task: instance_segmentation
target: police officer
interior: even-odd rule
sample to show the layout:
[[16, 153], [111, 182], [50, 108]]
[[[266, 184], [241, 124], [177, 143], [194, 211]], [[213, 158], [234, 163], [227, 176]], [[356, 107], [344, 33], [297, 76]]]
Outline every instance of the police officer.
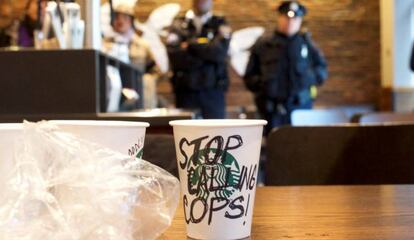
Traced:
[[193, 9], [188, 11], [184, 17], [180, 17], [175, 20], [170, 30], [167, 40], [167, 48], [173, 74], [172, 79], [172, 83], [176, 99], [176, 107], [183, 108], [197, 109], [201, 110], [202, 117], [208, 119], [216, 119], [225, 118], [225, 93], [229, 83], [226, 63], [230, 40], [231, 30], [224, 17], [213, 15], [212, 10], [213, 0], [193, 0]]
[[300, 32], [303, 18], [307, 13], [307, 9], [297, 1], [284, 1], [278, 8], [278, 23], [277, 28], [271, 35], [263, 37], [257, 41], [251, 50], [251, 54], [244, 79], [247, 88], [255, 93], [255, 101], [259, 112], [268, 122], [267, 133], [274, 127], [290, 124], [290, 115], [293, 110], [298, 109], [311, 109], [313, 104], [313, 99], [316, 90], [315, 85], [321, 85], [327, 78], [327, 67], [326, 62], [321, 53], [312, 42], [308, 33], [304, 33]]

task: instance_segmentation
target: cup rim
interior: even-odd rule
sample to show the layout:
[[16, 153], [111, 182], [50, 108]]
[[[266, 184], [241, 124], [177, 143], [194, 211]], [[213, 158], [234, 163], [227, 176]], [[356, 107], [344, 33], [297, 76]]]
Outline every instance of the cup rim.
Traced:
[[259, 126], [263, 126], [267, 125], [267, 121], [265, 120], [243, 119], [213, 119], [209, 120], [178, 120], [170, 121], [169, 124], [171, 126], [177, 126], [198, 127], [238, 127]]
[[24, 126], [20, 123], [0, 123], [0, 130], [21, 130], [23, 127]]
[[87, 126], [92, 127], [96, 126], [101, 127], [144, 127], [146, 128], [150, 126], [150, 124], [146, 122], [125, 121], [117, 121], [97, 120], [49, 120], [50, 123], [62, 126]]

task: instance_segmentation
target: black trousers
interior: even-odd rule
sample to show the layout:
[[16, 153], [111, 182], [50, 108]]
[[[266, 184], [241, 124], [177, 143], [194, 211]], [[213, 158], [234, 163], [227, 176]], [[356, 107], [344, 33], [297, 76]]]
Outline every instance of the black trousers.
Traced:
[[225, 94], [224, 90], [218, 89], [207, 89], [209, 90], [191, 91], [176, 91], [176, 106], [179, 108], [196, 109], [200, 110], [203, 118], [206, 119], [224, 119], [226, 116], [226, 110], [225, 112], [226, 105], [225, 98]]
[[276, 106], [273, 111], [268, 111], [268, 109], [264, 109], [263, 106], [258, 106], [259, 112], [262, 118], [268, 121], [268, 123], [266, 127], [265, 128], [265, 135], [267, 136], [273, 128], [280, 127], [286, 125], [290, 125], [291, 123], [291, 114], [294, 110], [305, 109], [312, 109], [313, 105], [313, 101], [308, 101], [308, 102], [300, 104], [289, 103], [283, 104], [283, 105], [285, 112], [281, 113]]

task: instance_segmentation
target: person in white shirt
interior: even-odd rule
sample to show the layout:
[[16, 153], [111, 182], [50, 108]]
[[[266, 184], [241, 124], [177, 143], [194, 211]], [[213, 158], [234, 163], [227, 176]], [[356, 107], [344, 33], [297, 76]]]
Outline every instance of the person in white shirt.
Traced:
[[148, 43], [138, 35], [134, 25], [134, 11], [136, 0], [124, 0], [122, 1], [114, 1], [113, 5], [114, 17], [111, 31], [105, 33], [103, 44], [103, 50], [110, 55], [132, 64], [138, 68], [143, 73], [144, 99], [144, 108], [153, 108], [157, 107], [157, 80], [159, 76], [159, 69], [156, 63]]

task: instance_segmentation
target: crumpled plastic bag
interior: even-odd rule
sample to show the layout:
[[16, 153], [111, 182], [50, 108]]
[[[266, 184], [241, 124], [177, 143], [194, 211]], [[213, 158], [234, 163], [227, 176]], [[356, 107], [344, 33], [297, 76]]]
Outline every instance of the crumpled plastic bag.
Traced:
[[[162, 169], [143, 160], [137, 160], [78, 138], [71, 134], [60, 131], [58, 127], [47, 122], [32, 123], [24, 122], [23, 138], [15, 144], [14, 169], [4, 188], [0, 190], [0, 239], [16, 240], [140, 240], [154, 239], [160, 235], [170, 226], [178, 203], [179, 191], [179, 180]], [[0, 159], [5, 161], [10, 159]]]

